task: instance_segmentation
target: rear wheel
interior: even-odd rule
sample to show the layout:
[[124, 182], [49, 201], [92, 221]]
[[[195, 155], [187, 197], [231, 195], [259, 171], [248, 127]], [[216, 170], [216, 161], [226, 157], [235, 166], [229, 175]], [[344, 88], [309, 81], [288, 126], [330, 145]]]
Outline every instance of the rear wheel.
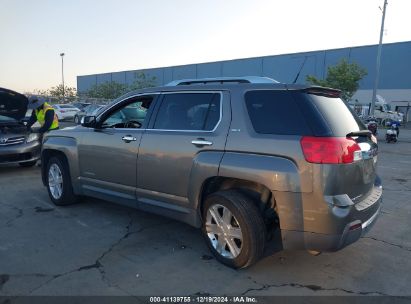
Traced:
[[50, 198], [55, 205], [67, 205], [77, 203], [78, 197], [74, 194], [71, 181], [69, 170], [66, 160], [61, 156], [55, 156], [49, 159], [47, 164], [46, 181], [47, 188]]
[[259, 211], [251, 199], [233, 190], [216, 192], [208, 196], [205, 201], [203, 211], [203, 234], [210, 249], [219, 261], [228, 266], [234, 268], [242, 268], [247, 267], [257, 262], [262, 256], [264, 250], [265, 240], [265, 225], [262, 217]]
[[74, 116], [74, 123], [79, 124], [80, 122], [79, 118], [76, 114], [76, 116]]

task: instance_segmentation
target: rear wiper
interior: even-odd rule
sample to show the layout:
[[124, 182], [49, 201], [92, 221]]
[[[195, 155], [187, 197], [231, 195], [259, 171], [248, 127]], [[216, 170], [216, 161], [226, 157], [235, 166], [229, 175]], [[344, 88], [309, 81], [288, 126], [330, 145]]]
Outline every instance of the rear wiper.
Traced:
[[361, 131], [356, 131], [348, 133], [346, 136], [347, 137], [353, 137], [360, 136], [367, 137], [371, 137], [371, 131], [367, 130], [359, 130]]

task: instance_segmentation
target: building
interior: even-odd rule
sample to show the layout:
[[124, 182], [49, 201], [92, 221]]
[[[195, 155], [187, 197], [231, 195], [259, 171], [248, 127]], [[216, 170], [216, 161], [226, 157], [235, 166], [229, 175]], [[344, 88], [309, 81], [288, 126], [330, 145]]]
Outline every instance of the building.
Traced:
[[[85, 92], [93, 85], [111, 81], [126, 84], [130, 84], [134, 81], [136, 73], [143, 72], [147, 76], [155, 77], [159, 85], [164, 85], [173, 80], [191, 78], [222, 77], [253, 75], [273, 78], [280, 82], [289, 83], [294, 82], [299, 72], [297, 83], [304, 83], [307, 75], [314, 75], [318, 78], [325, 78], [328, 67], [336, 64], [344, 58], [351, 62], [355, 62], [366, 69], [369, 74], [361, 80], [359, 89], [353, 98], [362, 102], [371, 100], [375, 80], [377, 51], [378, 45], [353, 47], [289, 54], [230, 60], [224, 61], [158, 68], [107, 73], [81, 76], [77, 76], [77, 89], [79, 93]], [[383, 44], [379, 85], [377, 93], [387, 101], [396, 106], [409, 107], [411, 103], [411, 41]]]

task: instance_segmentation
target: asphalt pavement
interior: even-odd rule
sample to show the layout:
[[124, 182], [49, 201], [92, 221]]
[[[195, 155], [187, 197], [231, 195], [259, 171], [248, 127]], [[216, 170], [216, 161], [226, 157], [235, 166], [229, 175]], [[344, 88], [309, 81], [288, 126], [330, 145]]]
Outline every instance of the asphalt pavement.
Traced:
[[212, 257], [198, 230], [176, 221], [99, 200], [86, 198], [81, 203], [66, 207], [56, 207], [50, 202], [46, 189], [41, 183], [39, 167], [21, 168], [16, 166], [0, 167], [0, 296], [41, 295], [145, 295], [149, 296], [170, 295], [343, 295], [411, 295], [411, 157], [411, 130], [401, 130], [399, 143], [389, 144], [383, 142], [384, 130], [380, 130], [379, 173], [384, 183], [384, 202], [382, 212], [372, 230], [357, 242], [341, 251], [313, 256], [304, 251], [281, 251], [244, 270], [233, 270], [222, 265]]

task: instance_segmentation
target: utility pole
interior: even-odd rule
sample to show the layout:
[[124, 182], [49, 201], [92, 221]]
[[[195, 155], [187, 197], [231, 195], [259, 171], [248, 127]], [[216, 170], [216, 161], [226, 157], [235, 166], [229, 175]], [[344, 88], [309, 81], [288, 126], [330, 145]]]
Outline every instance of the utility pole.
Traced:
[[64, 58], [65, 53], [60, 53], [62, 64], [62, 84], [63, 88], [62, 86], [63, 92], [63, 103], [65, 99], [65, 93], [64, 78], [64, 61], [63, 56]]
[[382, 14], [382, 19], [381, 26], [379, 43], [377, 56], [376, 71], [376, 75], [375, 80], [372, 97], [371, 104], [369, 111], [369, 116], [374, 116], [375, 102], [376, 100], [377, 90], [379, 82], [380, 66], [381, 56], [382, 44], [384, 29], [384, 23], [385, 19], [386, 7], [388, 3], [387, 0], [384, 0], [384, 4]]

